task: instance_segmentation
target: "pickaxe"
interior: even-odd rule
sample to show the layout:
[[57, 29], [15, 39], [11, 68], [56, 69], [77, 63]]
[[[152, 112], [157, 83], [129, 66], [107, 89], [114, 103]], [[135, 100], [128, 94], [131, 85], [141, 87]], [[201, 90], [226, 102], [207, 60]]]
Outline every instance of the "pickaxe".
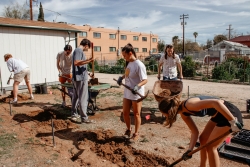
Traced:
[[[145, 96], [142, 95], [138, 92], [134, 92], [141, 97], [141, 98], [136, 101], [139, 102], [143, 100], [148, 96], [149, 90], [148, 90]], [[126, 85], [122, 83], [120, 84], [122, 85], [126, 88], [130, 90], [132, 93], [133, 89]], [[114, 78], [113, 79], [114, 81], [118, 81]]]

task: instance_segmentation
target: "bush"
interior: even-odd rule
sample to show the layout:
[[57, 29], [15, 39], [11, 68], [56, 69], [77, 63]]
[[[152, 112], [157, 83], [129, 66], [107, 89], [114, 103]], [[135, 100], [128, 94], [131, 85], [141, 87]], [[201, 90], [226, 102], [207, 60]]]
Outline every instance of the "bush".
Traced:
[[182, 66], [182, 72], [184, 77], [194, 77], [195, 75], [195, 62], [193, 61], [191, 56], [185, 56], [184, 60], [185, 61], [181, 62]]

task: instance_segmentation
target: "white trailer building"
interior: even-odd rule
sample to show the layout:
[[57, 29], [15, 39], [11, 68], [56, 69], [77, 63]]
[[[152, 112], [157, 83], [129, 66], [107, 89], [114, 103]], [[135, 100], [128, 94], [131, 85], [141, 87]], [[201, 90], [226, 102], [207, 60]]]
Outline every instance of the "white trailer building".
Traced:
[[[69, 43], [72, 47], [74, 51], [77, 45], [77, 33], [81, 31], [77, 30], [71, 26], [64, 23], [58, 23], [24, 20], [0, 17], [0, 38], [1, 42], [0, 47], [0, 62], [2, 85], [0, 85], [3, 90], [12, 90], [13, 79], [8, 86], [7, 81], [10, 75], [10, 73], [4, 60], [4, 54], [8, 53], [12, 54], [14, 58], [17, 58], [22, 60], [29, 65], [31, 72], [31, 84], [33, 85], [47, 82], [49, 84], [58, 81], [58, 73], [56, 65], [56, 57], [58, 52], [63, 50], [64, 46]], [[26, 87], [24, 80], [19, 86], [21, 89]]]

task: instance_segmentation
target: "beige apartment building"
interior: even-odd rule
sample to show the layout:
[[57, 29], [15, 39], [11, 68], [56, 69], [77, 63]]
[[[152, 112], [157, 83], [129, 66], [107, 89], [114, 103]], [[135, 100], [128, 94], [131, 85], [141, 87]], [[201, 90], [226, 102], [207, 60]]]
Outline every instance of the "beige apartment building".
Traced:
[[[142, 60], [151, 53], [158, 53], [157, 47], [158, 43], [158, 35], [150, 33], [132, 32], [132, 31], [116, 29], [107, 29], [103, 27], [93, 27], [89, 25], [78, 26], [76, 25], [71, 25], [75, 28], [81, 31], [77, 36], [77, 42], [79, 46], [81, 40], [85, 38], [89, 39], [94, 45], [94, 56], [99, 63], [112, 64], [118, 59], [122, 57], [121, 50], [126, 44], [131, 43], [135, 49], [137, 57]], [[88, 50], [87, 56], [91, 56], [91, 50]]]

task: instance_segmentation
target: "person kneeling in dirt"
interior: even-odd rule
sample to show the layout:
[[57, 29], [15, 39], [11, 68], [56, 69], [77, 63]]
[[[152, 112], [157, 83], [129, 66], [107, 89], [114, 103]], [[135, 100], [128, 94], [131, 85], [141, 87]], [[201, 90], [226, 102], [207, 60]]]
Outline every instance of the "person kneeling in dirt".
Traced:
[[[87, 114], [88, 96], [88, 77], [87, 64], [94, 61], [93, 56], [91, 59], [87, 60], [84, 51], [88, 51], [90, 47], [91, 42], [87, 39], [83, 39], [80, 43], [80, 46], [74, 50], [72, 58], [72, 64], [73, 82], [75, 89], [73, 89], [72, 106], [72, 113], [71, 119], [75, 121], [78, 117], [79, 119], [77, 112], [76, 114], [77, 106], [79, 103], [80, 110], [81, 122], [84, 123], [94, 123], [94, 121], [89, 119]], [[94, 75], [91, 76], [94, 77]]]
[[122, 50], [122, 56], [123, 54], [125, 61], [126, 59], [126, 66], [125, 75], [119, 78], [117, 82], [120, 86], [121, 84], [123, 79], [125, 78], [125, 85], [129, 86], [129, 87], [133, 88], [133, 91], [130, 91], [130, 90], [126, 88], [124, 89], [123, 108], [123, 115], [127, 128], [125, 135], [129, 136], [130, 137], [132, 129], [131, 127], [130, 118], [130, 109], [132, 105], [135, 119], [135, 132], [132, 137], [130, 141], [133, 142], [137, 141], [139, 138], [139, 130], [141, 123], [141, 118], [140, 114], [142, 105], [142, 101], [136, 101], [141, 98], [140, 97], [136, 92], [141, 93], [139, 94], [144, 95], [144, 86], [147, 82], [147, 77], [146, 68], [144, 64], [139, 60], [137, 59], [136, 54], [132, 45], [131, 44], [127, 44]]
[[[64, 51], [58, 53], [57, 56], [57, 68], [59, 72], [59, 80], [63, 85], [67, 80], [70, 84], [71, 81], [72, 75], [72, 56], [71, 51], [72, 53], [72, 49], [71, 45], [65, 45], [64, 50]], [[66, 106], [65, 95], [65, 87], [62, 86], [62, 97], [63, 101], [62, 103], [62, 107], [64, 107]], [[69, 78], [71, 79], [66, 79]], [[65, 77], [62, 77], [63, 76]]]
[[[159, 108], [162, 114], [166, 116], [166, 120], [165, 124], [170, 126], [175, 122], [177, 118], [177, 114], [180, 114], [182, 118], [187, 125], [191, 131], [191, 138], [188, 150], [183, 154], [182, 159], [186, 160], [192, 157], [187, 154], [192, 151], [199, 136], [200, 146], [204, 145], [214, 139], [225, 133], [231, 129], [233, 132], [237, 132], [241, 130], [243, 125], [242, 116], [240, 111], [237, 107], [230, 103], [224, 100], [218, 99], [214, 97], [208, 96], [198, 96], [196, 97], [192, 97], [186, 100], [181, 101], [177, 98], [169, 99], [163, 99], [159, 104]], [[200, 167], [205, 167], [208, 159], [210, 167], [220, 167], [220, 162], [218, 153], [217, 149], [220, 144], [224, 141], [226, 137], [223, 137], [200, 151]], [[191, 117], [192, 116], [197, 116], [201, 117], [207, 115], [212, 117], [207, 124], [204, 129], [200, 136], [198, 129]]]
[[25, 79], [26, 84], [29, 92], [30, 94], [30, 99], [32, 99], [33, 101], [34, 97], [32, 92], [32, 88], [30, 82], [30, 70], [28, 65], [22, 61], [23, 60], [13, 58], [11, 54], [5, 54], [4, 57], [4, 59], [7, 64], [7, 66], [10, 72], [14, 72], [13, 94], [14, 100], [13, 99], [12, 103], [17, 103], [17, 99], [18, 89], [19, 84]]

